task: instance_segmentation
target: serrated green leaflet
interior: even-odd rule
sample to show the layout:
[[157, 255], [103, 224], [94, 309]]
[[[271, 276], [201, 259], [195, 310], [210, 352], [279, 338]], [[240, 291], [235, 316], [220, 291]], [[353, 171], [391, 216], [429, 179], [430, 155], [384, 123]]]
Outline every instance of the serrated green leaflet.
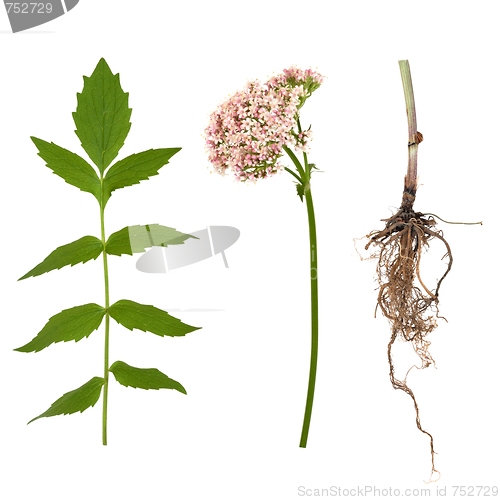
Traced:
[[103, 249], [102, 241], [92, 236], [86, 236], [71, 243], [59, 247], [55, 250], [39, 264], [26, 274], [19, 279], [19, 280], [40, 275], [69, 265], [73, 266], [79, 263], [84, 263], [92, 259], [96, 259], [101, 253]]
[[300, 183], [296, 183], [296, 187], [297, 193], [300, 198], [300, 199], [303, 203], [304, 189], [304, 185]]
[[183, 323], [178, 319], [169, 315], [167, 312], [150, 305], [144, 305], [128, 300], [120, 300], [112, 305], [109, 309], [110, 316], [129, 330], [137, 329], [150, 332], [160, 336], [183, 336], [200, 328], [194, 327]]
[[103, 203], [105, 205], [114, 190], [137, 184], [141, 181], [158, 174], [159, 169], [163, 166], [167, 164], [169, 159], [182, 148], [166, 148], [164, 149], [153, 149], [132, 155], [124, 159], [119, 161], [110, 168], [105, 177], [103, 185]]
[[109, 369], [114, 375], [117, 381], [123, 386], [143, 389], [148, 390], [152, 389], [157, 390], [162, 388], [169, 389], [174, 389], [184, 394], [187, 394], [185, 388], [178, 382], [170, 378], [155, 368], [144, 369], [133, 367], [121, 361], [115, 361]]
[[119, 74], [113, 75], [106, 61], [102, 58], [90, 77], [84, 77], [84, 87], [82, 93], [77, 94], [78, 104], [76, 111], [73, 116], [77, 129], [75, 132], [79, 138], [82, 146], [89, 156], [99, 169], [102, 174], [117, 155], [127, 136], [131, 125], [130, 120], [131, 110], [128, 106], [128, 94], [123, 91], [120, 85]]
[[79, 188], [79, 189], [93, 194], [100, 203], [101, 196], [101, 184], [94, 169], [83, 159], [79, 156], [53, 143], [50, 143], [34, 137], [30, 137], [40, 152], [37, 154], [46, 162], [46, 166], [68, 183]]
[[106, 243], [106, 253], [119, 256], [125, 254], [130, 255], [145, 252], [147, 248], [154, 246], [161, 246], [166, 247], [170, 245], [176, 245], [181, 244], [189, 238], [197, 238], [190, 235], [182, 233], [172, 228], [156, 224], [138, 225], [126, 227], [112, 234], [108, 239]]
[[21, 352], [38, 352], [52, 344], [52, 343], [73, 341], [77, 342], [88, 336], [99, 327], [105, 314], [105, 309], [94, 303], [78, 306], [64, 310], [50, 318], [48, 322], [35, 338], [27, 344], [14, 350]]
[[79, 388], [64, 394], [61, 398], [54, 402], [48, 410], [31, 420], [28, 424], [42, 417], [48, 417], [65, 414], [64, 415], [83, 411], [96, 404], [100, 397], [101, 389], [105, 382], [104, 378], [99, 377], [95, 377]]

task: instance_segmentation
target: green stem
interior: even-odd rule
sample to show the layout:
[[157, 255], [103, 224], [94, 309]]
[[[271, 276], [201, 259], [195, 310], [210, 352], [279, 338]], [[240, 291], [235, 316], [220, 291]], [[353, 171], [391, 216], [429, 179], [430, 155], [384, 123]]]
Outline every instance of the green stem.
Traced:
[[[304, 150], [303, 154], [304, 162], [304, 167], [307, 177], [310, 178], [310, 173], [308, 161], [306, 152]], [[303, 132], [302, 131], [302, 130], [299, 117], [298, 119], [297, 117], [297, 124], [299, 133]]]
[[317, 367], [318, 345], [318, 289], [317, 266], [317, 252], [316, 229], [314, 210], [312, 197], [310, 188], [305, 191], [305, 194], [308, 214], [310, 245], [310, 267], [311, 289], [311, 326], [312, 330], [310, 370], [308, 388], [305, 411], [302, 432], [300, 442], [300, 447], [306, 448], [313, 404]]
[[[105, 244], [104, 213], [104, 200], [101, 199], [100, 213], [101, 227], [101, 238], [104, 248], [103, 255], [104, 273], [105, 295], [105, 307], [106, 311], [105, 322], [105, 336], [104, 359], [104, 380], [105, 380], [103, 392], [103, 407], [102, 430], [102, 441], [103, 445], [107, 445], [107, 410], [108, 392], [109, 370], [109, 288], [107, 256], [105, 249]], [[102, 173], [101, 175], [101, 192], [105, 192], [102, 188], [103, 182]]]
[[302, 184], [302, 179], [292, 170], [286, 167], [285, 166], [285, 170], [291, 174], [293, 176]]
[[[310, 175], [306, 152], [304, 155], [305, 171], [296, 156], [288, 147], [284, 146], [285, 151], [291, 159], [299, 172], [300, 178], [291, 170], [287, 168], [285, 169], [299, 179], [304, 188], [304, 192], [308, 215], [310, 247], [310, 268], [311, 290], [311, 353], [309, 378], [307, 395], [304, 418], [299, 447], [306, 448], [313, 405], [317, 368], [319, 323], [318, 318], [318, 293], [317, 262], [317, 244], [316, 229], [314, 209], [310, 185]], [[298, 125], [300, 131], [300, 122]]]
[[[283, 146], [284, 151], [286, 152], [291, 159], [300, 175], [301, 181], [304, 184], [308, 183], [309, 179], [306, 176], [305, 172], [295, 154], [287, 146]], [[286, 170], [290, 171], [289, 169]]]

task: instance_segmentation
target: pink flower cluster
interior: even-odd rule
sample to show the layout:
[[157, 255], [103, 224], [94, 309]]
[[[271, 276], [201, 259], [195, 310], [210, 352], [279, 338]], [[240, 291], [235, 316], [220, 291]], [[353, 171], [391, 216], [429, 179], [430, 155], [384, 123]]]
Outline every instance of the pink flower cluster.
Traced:
[[278, 160], [282, 155], [282, 146], [287, 146], [303, 152], [312, 136], [310, 129], [299, 133], [294, 130], [298, 116], [298, 111], [305, 101], [323, 82], [324, 77], [311, 70], [302, 70], [292, 67], [262, 84], [258, 81], [248, 82], [242, 91], [237, 92], [224, 102], [211, 114], [209, 124], [205, 131], [206, 149], [214, 170], [223, 176], [228, 169], [232, 171], [237, 181], [251, 181], [272, 176], [283, 169]]

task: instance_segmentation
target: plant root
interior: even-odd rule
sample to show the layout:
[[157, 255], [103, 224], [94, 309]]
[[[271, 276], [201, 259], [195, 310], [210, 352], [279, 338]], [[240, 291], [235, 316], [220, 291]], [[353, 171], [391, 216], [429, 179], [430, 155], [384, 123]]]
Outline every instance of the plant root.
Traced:
[[[402, 390], [412, 398], [415, 407], [417, 428], [429, 437], [430, 441], [432, 468], [431, 478], [434, 472], [439, 473], [435, 468], [434, 457], [434, 443], [432, 435], [421, 427], [419, 409], [414, 393], [408, 386], [405, 380], [396, 379], [392, 357], [392, 347], [397, 338], [410, 343], [421, 360], [421, 369], [435, 363], [429, 351], [430, 342], [426, 338], [437, 326], [436, 318], [440, 318], [438, 306], [439, 290], [444, 279], [451, 269], [453, 260], [450, 247], [440, 231], [435, 230], [436, 222], [434, 218], [414, 211], [412, 207], [414, 197], [405, 192], [402, 206], [397, 213], [388, 219], [383, 219], [386, 224], [384, 230], [371, 232], [368, 236], [369, 240], [365, 248], [376, 247], [376, 251], [370, 258], [377, 258], [377, 275], [379, 286], [377, 305], [391, 324], [392, 333], [387, 352], [390, 369], [389, 376], [394, 389]], [[440, 240], [446, 246], [447, 269], [437, 283], [435, 290], [430, 290], [423, 282], [420, 273], [420, 263], [422, 253], [433, 239]]]

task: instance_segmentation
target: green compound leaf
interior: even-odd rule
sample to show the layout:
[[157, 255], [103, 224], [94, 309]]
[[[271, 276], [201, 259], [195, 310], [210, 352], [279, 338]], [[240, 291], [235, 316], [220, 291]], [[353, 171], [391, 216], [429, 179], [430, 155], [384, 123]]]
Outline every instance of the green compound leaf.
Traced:
[[133, 367], [121, 361], [115, 361], [109, 369], [114, 375], [117, 381], [123, 386], [143, 389], [148, 390], [152, 389], [157, 390], [162, 388], [169, 389], [174, 389], [184, 394], [187, 394], [185, 388], [178, 382], [170, 378], [155, 368], [144, 369]]
[[20, 352], [38, 352], [52, 344], [52, 343], [73, 341], [77, 342], [86, 337], [99, 327], [105, 314], [105, 309], [94, 303], [92, 303], [67, 309], [50, 318], [48, 322], [35, 338], [27, 344], [14, 350]]
[[82, 93], [77, 94], [78, 105], [73, 117], [77, 128], [75, 132], [79, 138], [82, 146], [102, 174], [117, 155], [125, 140], [131, 127], [130, 118], [132, 110], [128, 106], [128, 94], [123, 91], [120, 85], [119, 74], [113, 75], [106, 61], [102, 57], [90, 78], [84, 76], [84, 87]]
[[120, 300], [112, 305], [109, 309], [110, 316], [129, 330], [137, 329], [150, 332], [160, 336], [182, 336], [201, 328], [191, 326], [183, 323], [178, 319], [169, 315], [167, 312], [150, 305], [144, 305], [128, 300]]
[[65, 414], [70, 414], [84, 411], [90, 407], [95, 405], [99, 398], [100, 397], [101, 389], [105, 382], [103, 378], [99, 377], [95, 377], [79, 388], [70, 392], [66, 393], [60, 398], [52, 404], [48, 410], [31, 420], [28, 424], [42, 417], [48, 417]]
[[106, 243], [105, 249], [107, 254], [115, 255], [119, 256], [125, 254], [130, 255], [145, 252], [147, 247], [158, 246], [166, 247], [170, 245], [175, 245], [182, 244], [189, 238], [197, 238], [193, 236], [179, 232], [173, 228], [168, 227], [157, 224], [152, 224], [148, 225], [138, 225], [126, 227], [110, 235]]
[[92, 259], [96, 259], [100, 255], [103, 250], [102, 241], [92, 236], [86, 236], [71, 243], [59, 247], [50, 254], [45, 260], [19, 279], [18, 281], [30, 277], [37, 276], [56, 269], [60, 269], [65, 266], [69, 265], [73, 266], [79, 263], [84, 263]]
[[30, 137], [40, 152], [37, 154], [46, 162], [46, 166], [68, 183], [79, 188], [79, 189], [93, 194], [100, 203], [101, 185], [99, 179], [94, 169], [83, 159], [79, 156], [53, 143], [50, 143], [34, 137]]
[[162, 149], [153, 149], [132, 155], [117, 162], [110, 168], [106, 175], [103, 186], [104, 207], [111, 196], [112, 191], [139, 183], [140, 181], [149, 179], [152, 176], [157, 175], [160, 168], [168, 163], [168, 160], [175, 154], [181, 150], [181, 148], [166, 148]]

